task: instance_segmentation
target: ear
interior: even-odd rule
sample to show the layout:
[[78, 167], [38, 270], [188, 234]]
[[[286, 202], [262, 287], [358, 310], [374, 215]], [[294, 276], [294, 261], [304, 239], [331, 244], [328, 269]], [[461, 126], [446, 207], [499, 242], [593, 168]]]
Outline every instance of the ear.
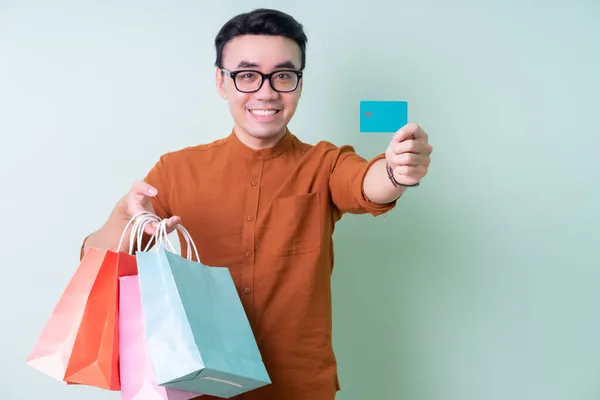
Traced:
[[217, 90], [221, 98], [226, 99], [227, 99], [227, 94], [225, 88], [225, 81], [224, 77], [225, 78], [224, 74], [221, 69], [217, 67], [215, 70], [215, 78]]

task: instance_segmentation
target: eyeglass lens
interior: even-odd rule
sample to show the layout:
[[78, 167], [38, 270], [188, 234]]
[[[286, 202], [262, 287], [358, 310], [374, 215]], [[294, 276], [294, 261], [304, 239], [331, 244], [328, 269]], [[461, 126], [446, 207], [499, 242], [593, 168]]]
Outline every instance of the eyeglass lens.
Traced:
[[[263, 77], [255, 71], [240, 71], [236, 76], [235, 83], [239, 91], [249, 92], [258, 90], [261, 85]], [[287, 71], [280, 71], [271, 76], [271, 83], [274, 90], [285, 92], [294, 90], [298, 82], [298, 77], [295, 73]]]

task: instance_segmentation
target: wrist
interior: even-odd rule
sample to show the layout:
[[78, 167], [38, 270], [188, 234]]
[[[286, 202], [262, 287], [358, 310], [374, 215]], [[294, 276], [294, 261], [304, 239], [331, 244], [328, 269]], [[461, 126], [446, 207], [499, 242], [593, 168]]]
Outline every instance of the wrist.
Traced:
[[124, 196], [116, 203], [107, 221], [107, 225], [120, 225], [124, 221], [129, 221], [130, 217], [129, 217], [127, 197]]
[[386, 166], [385, 164], [387, 174], [389, 179], [394, 187], [398, 188], [399, 187], [415, 187], [419, 186], [420, 182], [410, 185], [401, 183], [396, 180], [395, 174], [393, 169], [390, 165], [388, 161], [386, 159]]

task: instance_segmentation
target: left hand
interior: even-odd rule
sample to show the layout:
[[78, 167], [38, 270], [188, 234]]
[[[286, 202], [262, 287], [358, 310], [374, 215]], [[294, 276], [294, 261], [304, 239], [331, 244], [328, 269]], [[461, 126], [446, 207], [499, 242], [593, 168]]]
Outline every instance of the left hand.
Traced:
[[385, 153], [388, 164], [392, 167], [396, 181], [402, 184], [408, 185], [412, 185], [416, 184], [427, 174], [430, 163], [430, 156], [432, 152], [432, 147], [428, 142], [428, 134], [417, 124], [409, 123], [397, 131], [389, 145]]

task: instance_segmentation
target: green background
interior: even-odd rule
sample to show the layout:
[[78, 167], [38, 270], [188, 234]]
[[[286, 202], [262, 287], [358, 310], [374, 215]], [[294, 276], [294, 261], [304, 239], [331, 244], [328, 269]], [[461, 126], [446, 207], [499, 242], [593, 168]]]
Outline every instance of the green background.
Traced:
[[[598, 163], [600, 94], [600, 3], [529, 3], [479, 8], [443, 6], [432, 2], [429, 11], [391, 7], [372, 31], [353, 31], [350, 39], [360, 49], [394, 29], [400, 35], [386, 53], [358, 61], [365, 69], [348, 69], [343, 75], [359, 89], [338, 88], [372, 98], [409, 100], [409, 120], [418, 122], [428, 131], [434, 150], [430, 172], [419, 188], [410, 189], [386, 219], [365, 216], [345, 218], [336, 232], [336, 267], [334, 275], [334, 338], [341, 374], [341, 400], [378, 399], [461, 400], [597, 399], [600, 395], [600, 263], [598, 255], [600, 240], [600, 167]], [[351, 140], [367, 157], [381, 152], [390, 137], [356, 135]], [[355, 99], [342, 101], [344, 108], [358, 108]], [[370, 81], [360, 76], [363, 71], [373, 71]], [[355, 132], [355, 121], [350, 121], [346, 130]]]
[[341, 385], [340, 400], [594, 400], [600, 398], [600, 262], [598, 258], [600, 217], [598, 149], [600, 145], [600, 6], [598, 1], [367, 1], [140, 1], [0, 1], [0, 134], [3, 142], [0, 173], [3, 256], [0, 295], [3, 328], [0, 332], [0, 391], [2, 399], [117, 399], [120, 395], [84, 387], [66, 387], [26, 366], [25, 361], [62, 290], [78, 265], [79, 247], [84, 236], [102, 224], [118, 198], [166, 152], [222, 137], [230, 133], [231, 121], [226, 104], [218, 97], [214, 82], [214, 37], [221, 25], [234, 14], [262, 6], [278, 7], [302, 21], [309, 39], [304, 93], [290, 130], [308, 143], [323, 140], [352, 145], [367, 159], [386, 150], [391, 135], [358, 133], [360, 100], [408, 100], [409, 118], [428, 131], [433, 148], [431, 171], [420, 187], [410, 189], [387, 217], [345, 216], [335, 232], [334, 309], [334, 345], [339, 363]]

